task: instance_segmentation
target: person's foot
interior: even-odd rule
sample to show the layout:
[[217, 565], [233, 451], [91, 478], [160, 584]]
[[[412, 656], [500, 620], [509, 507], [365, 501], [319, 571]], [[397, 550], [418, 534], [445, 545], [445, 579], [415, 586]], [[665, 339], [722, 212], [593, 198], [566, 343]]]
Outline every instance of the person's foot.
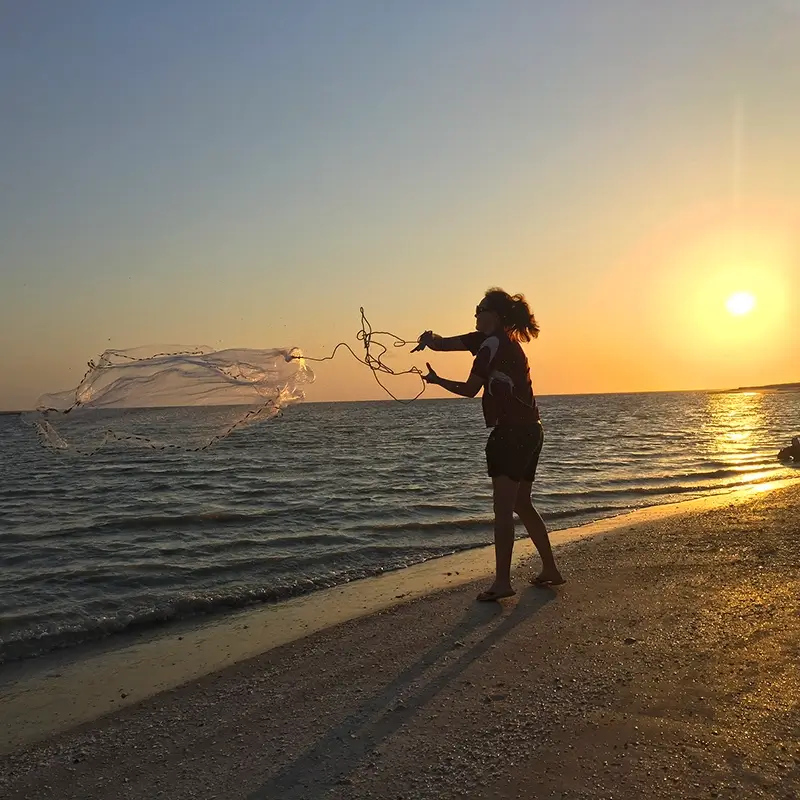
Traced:
[[557, 586], [566, 583], [566, 579], [562, 576], [558, 570], [543, 570], [535, 577], [531, 579], [531, 583], [536, 586]]
[[481, 602], [490, 602], [513, 596], [516, 594], [515, 590], [509, 585], [502, 586], [504, 585], [493, 584], [490, 588], [479, 593], [476, 599]]

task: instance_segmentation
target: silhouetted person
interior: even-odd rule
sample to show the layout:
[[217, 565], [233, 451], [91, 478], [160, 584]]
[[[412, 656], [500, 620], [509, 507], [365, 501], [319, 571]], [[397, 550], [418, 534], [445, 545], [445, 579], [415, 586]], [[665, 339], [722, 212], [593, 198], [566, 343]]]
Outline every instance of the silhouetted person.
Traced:
[[800, 437], [797, 436], [792, 438], [790, 446], [780, 450], [778, 454], [778, 459], [782, 461], [793, 461], [796, 463], [800, 463]]
[[486, 446], [487, 471], [492, 480], [495, 521], [496, 578], [492, 585], [477, 596], [479, 601], [492, 601], [515, 594], [509, 577], [514, 543], [514, 512], [520, 518], [540, 555], [543, 567], [533, 584], [551, 586], [565, 583], [555, 563], [545, 523], [531, 502], [531, 490], [544, 438], [544, 433], [531, 383], [528, 362], [519, 342], [537, 338], [539, 327], [523, 296], [512, 296], [500, 289], [490, 289], [475, 310], [476, 330], [460, 336], [443, 338], [427, 330], [420, 336], [415, 350], [453, 351], [468, 350], [475, 356], [471, 372], [465, 383], [439, 377], [428, 363], [427, 383], [439, 385], [457, 395], [473, 397], [483, 389], [482, 405], [486, 426], [493, 429]]

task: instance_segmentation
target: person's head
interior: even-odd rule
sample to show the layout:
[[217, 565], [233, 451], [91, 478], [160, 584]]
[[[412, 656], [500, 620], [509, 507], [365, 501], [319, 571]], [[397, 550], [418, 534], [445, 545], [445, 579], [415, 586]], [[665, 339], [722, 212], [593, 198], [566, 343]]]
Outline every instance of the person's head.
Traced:
[[495, 287], [488, 290], [483, 299], [476, 308], [476, 329], [488, 336], [502, 330], [513, 340], [527, 342], [539, 336], [539, 327], [523, 295], [519, 294], [511, 296], [503, 290]]

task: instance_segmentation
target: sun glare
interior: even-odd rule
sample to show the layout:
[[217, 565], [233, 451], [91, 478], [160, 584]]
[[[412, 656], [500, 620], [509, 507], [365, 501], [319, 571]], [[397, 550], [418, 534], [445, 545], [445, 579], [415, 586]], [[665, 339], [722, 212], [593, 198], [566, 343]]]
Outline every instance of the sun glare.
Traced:
[[730, 296], [726, 302], [726, 307], [731, 314], [738, 316], [744, 315], [752, 311], [756, 303], [755, 297], [751, 294], [747, 292], [739, 292]]

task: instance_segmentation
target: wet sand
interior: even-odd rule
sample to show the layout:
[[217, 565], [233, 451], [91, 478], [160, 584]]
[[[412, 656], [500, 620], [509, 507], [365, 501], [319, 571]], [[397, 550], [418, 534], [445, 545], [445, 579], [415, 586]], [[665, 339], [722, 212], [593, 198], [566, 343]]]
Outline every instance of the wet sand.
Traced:
[[636, 513], [565, 534], [557, 554], [570, 583], [555, 590], [526, 587], [528, 547], [521, 548], [516, 597], [492, 605], [473, 601], [491, 559], [491, 551], [475, 551], [296, 601], [89, 654], [70, 654], [0, 671], [0, 719], [5, 753], [0, 764], [0, 795], [11, 798], [390, 798], [614, 798], [799, 797], [800, 785], [800, 485], [765, 492], [740, 494]]

